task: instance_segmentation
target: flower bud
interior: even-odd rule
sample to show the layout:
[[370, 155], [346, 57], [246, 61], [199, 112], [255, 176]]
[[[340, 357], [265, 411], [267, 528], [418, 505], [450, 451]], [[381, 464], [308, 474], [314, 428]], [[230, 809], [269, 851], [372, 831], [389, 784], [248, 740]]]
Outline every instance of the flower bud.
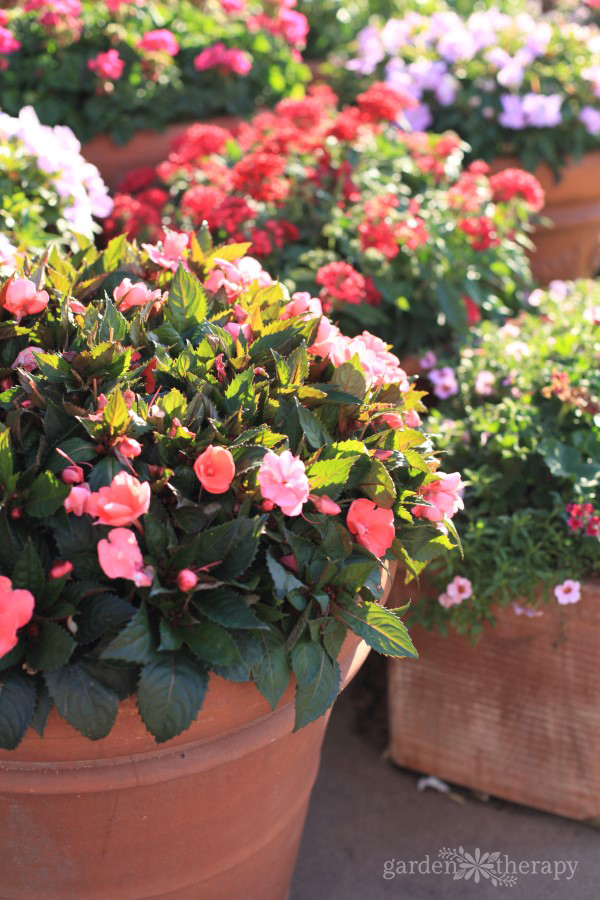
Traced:
[[49, 573], [49, 577], [52, 579], [58, 579], [69, 575], [73, 569], [73, 564], [69, 561], [57, 561], [52, 566]]
[[65, 468], [61, 473], [61, 478], [65, 484], [81, 484], [84, 479], [84, 474], [83, 470], [79, 465], [74, 464]]
[[179, 573], [176, 580], [178, 588], [183, 592], [188, 592], [194, 589], [198, 582], [198, 576], [190, 569], [182, 569]]

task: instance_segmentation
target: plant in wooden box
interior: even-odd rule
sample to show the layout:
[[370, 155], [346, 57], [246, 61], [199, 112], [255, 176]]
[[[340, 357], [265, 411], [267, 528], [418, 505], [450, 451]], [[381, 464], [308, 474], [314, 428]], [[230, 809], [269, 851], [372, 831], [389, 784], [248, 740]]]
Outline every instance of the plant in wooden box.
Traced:
[[[460, 465], [467, 482], [462, 534], [465, 557], [458, 565], [439, 565], [424, 583], [412, 611], [423, 656], [414, 672], [391, 667], [393, 755], [397, 761], [500, 796], [579, 818], [597, 818], [600, 812], [600, 773], [594, 749], [600, 729], [596, 695], [589, 690], [598, 657], [600, 575], [600, 286], [594, 282], [554, 283], [547, 292], [535, 291], [530, 298], [531, 310], [499, 328], [486, 324], [477, 329], [473, 346], [464, 350], [456, 368], [436, 363], [428, 376], [441, 403], [429, 419], [428, 427], [438, 432], [451, 465]], [[426, 693], [429, 701], [417, 709], [411, 698]], [[473, 647], [466, 636], [480, 638]]]
[[289, 294], [246, 254], [248, 244], [213, 247], [182, 234], [168, 234], [162, 243], [138, 248], [117, 237], [102, 254], [87, 244], [69, 258], [50, 247], [41, 267], [24, 269], [3, 281], [0, 293], [0, 746], [0, 850], [4, 890], [21, 899], [48, 889], [56, 896], [140, 898], [162, 896], [238, 897], [240, 876], [250, 898], [286, 897], [329, 708], [372, 645], [385, 654], [416, 655], [399, 613], [382, 607], [394, 562], [430, 547], [445, 553], [455, 542], [409, 511], [442, 480], [431, 439], [407, 425], [417, 419], [422, 399], [383, 342], [368, 334], [348, 339], [321, 313], [318, 299]]

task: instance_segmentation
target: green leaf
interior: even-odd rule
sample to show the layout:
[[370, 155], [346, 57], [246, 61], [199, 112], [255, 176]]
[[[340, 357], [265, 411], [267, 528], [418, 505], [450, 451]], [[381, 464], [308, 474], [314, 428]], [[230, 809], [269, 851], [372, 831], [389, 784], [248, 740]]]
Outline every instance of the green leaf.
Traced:
[[13, 587], [26, 589], [31, 591], [38, 600], [42, 599], [45, 591], [46, 581], [42, 565], [39, 556], [31, 539], [29, 538], [17, 560], [13, 569], [12, 576]]
[[311, 492], [318, 494], [326, 494], [335, 501], [346, 485], [351, 469], [359, 456], [349, 455], [329, 460], [319, 460], [308, 467], [306, 473], [309, 480]]
[[370, 576], [379, 569], [379, 564], [376, 560], [364, 558], [360, 559], [354, 557], [350, 560], [346, 561], [340, 565], [333, 581], [337, 585], [343, 585], [349, 593], [356, 592], [362, 587]]
[[176, 570], [190, 566], [205, 566], [212, 563], [220, 563], [210, 570], [210, 574], [222, 581], [234, 579], [243, 574], [253, 561], [257, 551], [261, 534], [267, 517], [262, 516], [254, 518], [240, 517], [228, 523], [204, 530], [188, 544], [181, 546], [172, 558], [171, 565]]
[[228, 628], [241, 629], [265, 629], [267, 626], [259, 620], [237, 592], [226, 588], [218, 588], [212, 591], [202, 591], [195, 605], [198, 610], [210, 620]]
[[46, 471], [39, 474], [31, 486], [25, 506], [26, 512], [31, 516], [37, 518], [47, 518], [63, 506], [64, 501], [70, 492], [70, 487], [57, 479], [54, 475]]
[[75, 637], [78, 643], [89, 643], [129, 622], [135, 613], [135, 608], [127, 601], [114, 593], [98, 593], [86, 598], [79, 604], [75, 620], [78, 627]]
[[116, 719], [119, 700], [118, 695], [89, 674], [81, 664], [77, 663], [44, 673], [44, 679], [50, 695], [62, 717], [88, 739], [97, 740], [106, 736], [110, 731]]
[[220, 625], [206, 619], [195, 625], [184, 628], [182, 633], [184, 641], [197, 658], [214, 665], [235, 665], [239, 663], [241, 658], [236, 644], [229, 634], [227, 630]]
[[208, 677], [204, 672], [180, 654], [170, 654], [167, 658], [158, 660], [144, 667], [141, 673], [137, 691], [138, 708], [143, 722], [159, 744], [166, 741], [185, 731], [196, 719], [203, 703], [208, 684]]
[[290, 591], [305, 589], [304, 584], [279, 562], [275, 558], [270, 550], [267, 554], [267, 566], [273, 582], [275, 596], [279, 599], [283, 599]]
[[340, 676], [338, 664], [330, 659], [322, 645], [305, 637], [298, 641], [292, 651], [292, 667], [297, 680], [296, 699], [296, 713], [294, 730], [298, 730], [321, 716], [331, 707], [339, 692]]
[[336, 369], [331, 379], [331, 383], [340, 389], [343, 393], [351, 395], [356, 398], [358, 403], [365, 398], [367, 391], [367, 385], [365, 376], [357, 354], [349, 361], [344, 363]]
[[301, 427], [308, 444], [314, 449], [318, 449], [322, 447], [326, 444], [330, 444], [332, 439], [324, 426], [314, 414], [299, 403], [296, 397], [294, 398]]
[[59, 668], [68, 662], [76, 646], [74, 639], [63, 627], [53, 622], [43, 622], [39, 627], [39, 635], [34, 639], [28, 637], [27, 646], [27, 661], [29, 666], [36, 670], [50, 670]]
[[180, 264], [179, 265], [169, 290], [169, 297], [166, 309], [168, 321], [172, 323], [178, 331], [183, 332], [188, 328], [193, 325], [202, 323], [206, 319], [207, 305], [206, 295], [199, 281]]
[[124, 662], [135, 664], [143, 664], [151, 662], [156, 656], [154, 640], [150, 628], [146, 606], [143, 602], [138, 611], [125, 627], [102, 652], [99, 658], [103, 659]]
[[46, 725], [53, 703], [49, 695], [46, 687], [44, 683], [40, 681], [38, 685], [38, 696], [34, 714], [32, 719], [30, 725], [41, 738], [43, 736]]
[[35, 355], [39, 370], [51, 383], [69, 383], [72, 379], [72, 372], [70, 364], [60, 355], [49, 353], [36, 353]]
[[129, 327], [127, 320], [118, 310], [110, 298], [107, 298], [105, 312], [101, 322], [98, 334], [98, 340], [102, 342], [106, 341], [117, 342], [122, 341], [128, 333]]
[[393, 505], [396, 499], [396, 489], [392, 478], [381, 460], [374, 459], [371, 463], [367, 472], [363, 479], [359, 483], [360, 489], [374, 502], [379, 506], [386, 509], [390, 509]]
[[262, 647], [263, 655], [259, 665], [253, 670], [257, 686], [260, 691], [274, 709], [288, 686], [291, 674], [291, 669], [284, 637], [278, 629], [272, 627], [267, 631], [260, 631], [258, 635]]
[[35, 711], [37, 693], [34, 679], [21, 672], [12, 672], [0, 677], [0, 748], [7, 750], [16, 749], [31, 722]]
[[239, 409], [244, 409], [253, 412], [256, 408], [255, 390], [253, 384], [254, 372], [252, 367], [235, 376], [226, 389], [224, 395], [224, 400], [226, 411], [231, 413]]
[[116, 435], [121, 433], [124, 427], [129, 421], [129, 413], [121, 390], [117, 387], [112, 393], [109, 398], [103, 413], [103, 420], [105, 424], [109, 426], [111, 435]]
[[7, 493], [12, 491], [13, 487], [13, 462], [10, 444], [10, 430], [0, 425], [0, 485], [6, 486]]
[[324, 636], [324, 642], [327, 652], [332, 659], [337, 660], [347, 633], [347, 627], [343, 624], [331, 618], [325, 627]]
[[356, 635], [365, 640], [368, 645], [382, 654], [394, 657], [418, 657], [417, 652], [413, 645], [405, 626], [392, 612], [375, 603], [367, 602], [358, 603], [353, 600], [346, 600], [343, 606], [335, 604], [337, 614], [340, 620], [349, 626]]

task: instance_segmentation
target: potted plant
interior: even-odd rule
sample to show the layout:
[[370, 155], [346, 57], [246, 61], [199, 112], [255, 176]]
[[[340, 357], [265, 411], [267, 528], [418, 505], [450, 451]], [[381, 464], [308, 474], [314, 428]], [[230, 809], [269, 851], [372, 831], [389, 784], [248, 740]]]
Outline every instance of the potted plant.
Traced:
[[493, 7], [461, 16], [442, 0], [432, 5], [428, 16], [411, 11], [401, 18], [390, 18], [380, 26], [371, 25], [358, 36], [358, 51], [347, 65], [363, 76], [379, 78], [384, 71], [387, 82], [411, 93], [418, 105], [407, 114], [412, 127], [440, 132], [451, 128], [471, 145], [473, 155], [489, 162], [496, 170], [519, 165], [536, 175], [546, 192], [545, 214], [554, 227], [537, 231], [534, 273], [541, 283], [556, 279], [594, 276], [598, 264], [600, 227], [599, 192], [600, 152], [597, 145], [600, 132], [599, 29], [594, 26], [585, 26], [558, 17], [534, 18], [523, 10], [511, 16]]
[[155, 169], [136, 170], [125, 178], [106, 229], [108, 236], [126, 229], [130, 235], [155, 240], [164, 226], [191, 231], [204, 221], [217, 240], [252, 241], [252, 250], [268, 268], [276, 266], [288, 288], [318, 293], [326, 311], [330, 311], [346, 333], [356, 334], [366, 328], [392, 343], [403, 359], [424, 347], [463, 339], [471, 322], [482, 316], [499, 318], [518, 309], [523, 289], [531, 284], [525, 252], [529, 216], [543, 204], [543, 193], [533, 177], [516, 169], [498, 184], [487, 176], [485, 163], [463, 167], [464, 147], [455, 136], [402, 135], [392, 123], [412, 101], [385, 85], [375, 85], [357, 99], [356, 105], [339, 109], [329, 88], [317, 87], [302, 101], [283, 100], [272, 113], [263, 112], [233, 134], [207, 126], [196, 125], [174, 142], [170, 155]]
[[86, 161], [81, 154], [79, 142], [68, 127], [51, 128], [40, 124], [33, 108], [26, 107], [14, 118], [4, 113], [0, 114], [0, 144], [2, 151], [2, 172], [0, 176], [1, 207], [0, 216], [0, 269], [4, 271], [16, 267], [16, 254], [21, 250], [29, 251], [42, 250], [53, 235], [67, 243], [74, 240], [74, 233], [90, 239], [101, 230], [95, 219], [105, 217], [112, 211], [113, 203], [96, 167]]
[[[592, 684], [600, 622], [600, 474], [599, 285], [592, 282], [556, 283], [546, 292], [536, 291], [530, 298], [531, 310], [500, 328], [482, 323], [474, 346], [465, 349], [455, 370], [437, 363], [429, 378], [440, 404], [428, 420], [428, 429], [438, 433], [448, 466], [461, 466], [467, 486], [461, 535], [465, 559], [455, 565], [438, 565], [419, 590], [411, 615], [422, 658], [413, 672], [391, 667], [392, 757], [398, 762], [498, 796], [576, 818], [599, 817], [600, 774], [594, 749], [600, 726]], [[427, 703], [414, 704], [413, 697], [427, 695]]]
[[85, 156], [97, 165], [112, 187], [123, 172], [134, 166], [157, 163], [165, 155], [171, 139], [181, 130], [182, 124], [213, 117], [238, 117], [291, 92], [300, 91], [309, 74], [300, 57], [308, 29], [305, 18], [289, 4], [210, 0], [202, 5], [188, 0], [175, 4], [164, 2], [143, 3], [118, 0], [56, 2], [52, 0], [31, 0], [0, 13], [2, 70], [0, 85], [0, 107], [14, 116], [25, 103], [32, 104], [43, 123], [69, 125], [84, 144]]
[[400, 613], [383, 608], [395, 560], [447, 552], [456, 541], [422, 518], [423, 511], [437, 506], [436, 486], [444, 484], [454, 499], [445, 522], [458, 506], [459, 475], [442, 475], [431, 439], [405, 424], [421, 407], [421, 398], [383, 342], [368, 334], [346, 339], [306, 294], [289, 295], [241, 245], [213, 246], [172, 232], [161, 243], [140, 248], [116, 237], [102, 253], [86, 245], [69, 257], [50, 247], [42, 265], [3, 278], [1, 290], [0, 397], [0, 800], [3, 889], [16, 898], [47, 891], [56, 896], [150, 897], [174, 895], [238, 897], [241, 878], [249, 897], [286, 897], [330, 705], [372, 646], [389, 655], [416, 656]]

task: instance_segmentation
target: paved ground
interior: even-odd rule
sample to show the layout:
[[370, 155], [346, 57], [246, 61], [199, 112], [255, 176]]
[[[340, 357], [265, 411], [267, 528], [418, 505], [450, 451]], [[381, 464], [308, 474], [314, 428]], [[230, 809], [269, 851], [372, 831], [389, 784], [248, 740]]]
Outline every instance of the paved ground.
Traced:
[[[324, 749], [322, 766], [313, 797], [290, 900], [460, 900], [484, 900], [506, 896], [516, 900], [595, 900], [600, 897], [600, 830], [497, 800], [485, 801], [468, 792], [456, 790], [454, 799], [431, 790], [420, 792], [416, 789], [417, 775], [385, 762], [383, 751], [386, 743], [383, 671], [374, 656], [339, 701], [332, 717]], [[490, 881], [454, 880], [452, 874], [427, 873], [442, 848], [458, 849], [461, 844], [465, 851], [499, 852], [501, 863], [506, 857], [515, 863], [538, 861], [537, 874], [517, 874], [515, 885], [493, 887]], [[393, 860], [401, 871], [403, 863], [408, 873], [383, 880], [384, 862]], [[549, 861], [551, 874], [540, 874], [542, 861]], [[573, 877], [566, 861], [577, 862]]]

